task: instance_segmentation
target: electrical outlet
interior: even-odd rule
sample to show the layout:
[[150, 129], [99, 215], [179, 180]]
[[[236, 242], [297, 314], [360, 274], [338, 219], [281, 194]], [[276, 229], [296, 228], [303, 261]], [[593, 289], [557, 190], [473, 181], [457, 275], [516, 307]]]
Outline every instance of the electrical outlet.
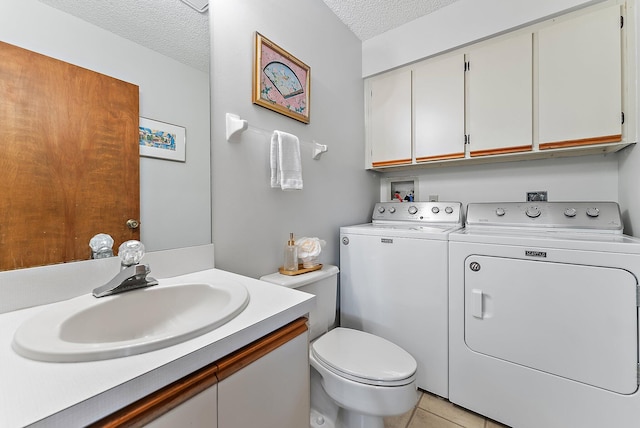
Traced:
[[538, 201], [545, 202], [548, 200], [547, 197], [547, 191], [536, 191], [532, 192], [527, 192], [527, 201]]
[[435, 195], [429, 195], [429, 202], [437, 202], [439, 197], [437, 194]]

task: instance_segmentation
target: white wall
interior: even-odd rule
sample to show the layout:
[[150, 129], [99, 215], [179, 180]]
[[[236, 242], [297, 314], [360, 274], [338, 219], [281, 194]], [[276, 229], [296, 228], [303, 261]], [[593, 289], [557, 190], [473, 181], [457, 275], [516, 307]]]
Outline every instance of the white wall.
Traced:
[[[321, 256], [321, 262], [336, 264], [339, 260], [339, 226], [368, 221], [378, 194], [378, 176], [361, 168], [364, 151], [363, 84], [361, 77], [361, 43], [320, 0], [237, 0], [211, 3], [210, 12], [212, 31], [212, 129], [213, 229], [217, 267], [254, 277], [276, 271], [283, 261], [283, 249], [290, 231], [297, 236], [316, 236], [326, 240], [327, 244]], [[260, 33], [311, 67], [311, 89], [310, 124], [306, 125], [251, 103], [252, 68], [255, 30]], [[269, 182], [269, 138], [245, 131], [235, 143], [225, 141], [225, 112], [238, 114], [251, 125], [268, 130], [278, 129], [292, 133], [307, 141], [315, 140], [330, 147], [319, 162], [311, 159], [311, 148], [305, 145], [301, 146], [304, 190], [286, 192], [271, 188]]]
[[149, 250], [158, 250], [211, 243], [209, 95], [209, 80], [208, 75], [34, 0], [1, 0], [0, 5], [0, 41], [15, 45], [132, 83], [140, 87], [140, 114], [144, 117], [184, 126], [187, 133], [186, 164], [141, 157], [140, 168], [141, 206], [141, 239]]
[[[384, 188], [388, 180], [395, 180], [395, 177], [415, 177], [418, 181], [419, 200], [428, 200], [428, 195], [438, 195], [440, 201], [459, 201], [466, 205], [470, 202], [507, 201], [525, 201], [527, 191], [548, 191], [549, 199], [555, 201], [578, 200], [595, 200], [616, 201], [618, 186], [617, 160], [615, 155], [595, 156], [529, 161], [525, 161], [454, 167], [425, 169], [417, 171], [407, 171], [400, 173], [387, 173], [381, 180]], [[379, 198], [386, 198], [388, 193], [384, 191]]]
[[460, 0], [448, 6], [363, 42], [362, 47], [363, 54], [362, 75], [366, 77], [478, 41], [532, 23], [578, 8], [604, 1], [603, 0]]

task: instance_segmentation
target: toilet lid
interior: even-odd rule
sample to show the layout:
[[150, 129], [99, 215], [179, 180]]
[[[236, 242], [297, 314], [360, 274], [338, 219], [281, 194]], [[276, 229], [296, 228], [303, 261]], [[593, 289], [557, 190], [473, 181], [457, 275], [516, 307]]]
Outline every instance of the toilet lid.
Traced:
[[412, 381], [416, 371], [417, 365], [416, 361], [408, 352], [386, 339], [361, 331], [344, 328], [335, 328], [321, 337], [312, 344], [312, 353], [320, 363], [328, 369], [352, 380], [373, 385], [404, 385]]

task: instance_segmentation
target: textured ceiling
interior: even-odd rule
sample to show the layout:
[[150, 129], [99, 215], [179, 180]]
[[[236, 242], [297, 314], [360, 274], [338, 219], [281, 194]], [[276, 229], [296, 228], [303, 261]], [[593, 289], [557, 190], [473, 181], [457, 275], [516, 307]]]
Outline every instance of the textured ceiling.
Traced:
[[456, 0], [323, 0], [329, 7], [347, 26], [359, 39], [363, 41], [406, 23], [455, 2]]
[[[209, 69], [209, 35], [208, 12], [199, 13], [178, 0], [38, 0], [43, 3], [68, 13], [125, 38], [205, 72]], [[359, 39], [363, 41], [413, 20], [450, 4], [458, 0], [322, 0]]]
[[209, 35], [208, 12], [200, 13], [178, 0], [38, 0], [43, 3], [68, 13], [125, 38], [198, 69], [207, 72], [209, 68]]

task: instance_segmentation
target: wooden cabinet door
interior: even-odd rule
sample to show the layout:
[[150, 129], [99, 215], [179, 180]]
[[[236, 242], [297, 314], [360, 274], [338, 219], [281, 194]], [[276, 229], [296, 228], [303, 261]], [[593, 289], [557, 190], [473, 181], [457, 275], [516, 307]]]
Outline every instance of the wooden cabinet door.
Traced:
[[539, 149], [556, 148], [622, 141], [621, 114], [622, 110], [620, 5], [616, 5], [593, 12], [539, 30]]
[[408, 164], [412, 163], [411, 134], [411, 70], [404, 70], [400, 72], [395, 72], [371, 79], [368, 83], [368, 109], [367, 137], [372, 167]]
[[464, 138], [464, 55], [460, 54], [446, 58], [428, 62], [413, 69], [413, 103], [414, 125], [414, 141], [416, 162], [461, 158], [465, 157]]
[[469, 137], [471, 156], [478, 156], [527, 151], [532, 150], [532, 87], [533, 83], [532, 66], [533, 57], [532, 50], [532, 33], [527, 33], [517, 36], [513, 36], [470, 50], [466, 57], [469, 64], [467, 74], [467, 133]]
[[112, 235], [116, 247], [127, 239], [139, 239], [139, 229], [131, 230], [125, 225], [128, 219], [139, 219], [139, 149], [138, 142], [139, 98], [137, 86], [39, 54], [0, 42], [0, 140], [3, 144], [0, 165], [0, 270], [15, 269], [90, 258], [89, 239], [100, 231]]

